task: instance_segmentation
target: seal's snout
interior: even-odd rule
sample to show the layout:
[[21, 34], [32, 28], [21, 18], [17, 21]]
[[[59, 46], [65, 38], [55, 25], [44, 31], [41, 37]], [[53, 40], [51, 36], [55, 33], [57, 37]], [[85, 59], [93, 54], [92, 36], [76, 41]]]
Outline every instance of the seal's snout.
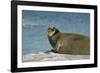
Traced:
[[54, 27], [51, 28], [50, 26], [48, 29], [48, 35], [49, 37], [54, 36], [52, 35], [56, 33], [55, 32]]

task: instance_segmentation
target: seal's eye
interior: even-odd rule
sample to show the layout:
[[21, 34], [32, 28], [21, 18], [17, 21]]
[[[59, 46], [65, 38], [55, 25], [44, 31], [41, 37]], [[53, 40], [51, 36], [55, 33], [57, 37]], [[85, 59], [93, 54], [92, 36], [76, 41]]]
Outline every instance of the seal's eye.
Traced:
[[56, 29], [56, 27], [53, 27], [53, 29]]
[[53, 29], [55, 28], [54, 26]]

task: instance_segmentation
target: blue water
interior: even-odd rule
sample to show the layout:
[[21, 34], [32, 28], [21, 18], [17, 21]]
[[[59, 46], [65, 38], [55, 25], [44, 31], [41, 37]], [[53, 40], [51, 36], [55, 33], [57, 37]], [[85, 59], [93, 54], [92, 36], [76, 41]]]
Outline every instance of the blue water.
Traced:
[[49, 43], [47, 35], [47, 30], [49, 26], [54, 26], [58, 28], [61, 32], [70, 32], [79, 33], [85, 35], [90, 36], [90, 14], [88, 13], [74, 13], [60, 12], [56, 12], [40, 11], [32, 11], [24, 10], [23, 13], [22, 17], [23, 21], [22, 34], [22, 53], [23, 55], [31, 53], [45, 52], [51, 50], [52, 48], [50, 44]]
[[51, 49], [51, 47], [48, 40], [47, 35], [47, 31], [46, 33], [47, 29], [46, 26], [42, 25], [43, 26], [38, 25], [40, 26], [29, 26], [23, 27], [23, 34], [22, 38], [23, 42], [22, 41], [22, 46], [23, 50], [22, 48], [23, 54], [32, 53], [37, 53], [43, 51], [41, 52], [45, 52]]

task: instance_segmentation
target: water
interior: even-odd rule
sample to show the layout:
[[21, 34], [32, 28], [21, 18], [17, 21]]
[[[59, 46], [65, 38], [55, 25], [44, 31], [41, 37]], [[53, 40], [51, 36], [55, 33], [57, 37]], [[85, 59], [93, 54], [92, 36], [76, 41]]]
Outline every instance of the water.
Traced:
[[42, 25], [37, 25], [39, 26], [36, 25], [34, 26], [27, 26], [23, 27], [23, 33], [22, 38], [23, 42], [22, 43], [22, 49], [23, 47], [22, 51], [23, 55], [30, 53], [36, 53], [41, 52], [45, 52], [53, 48], [51, 46], [49, 43], [47, 36], [47, 31], [46, 33], [47, 29], [46, 26]]

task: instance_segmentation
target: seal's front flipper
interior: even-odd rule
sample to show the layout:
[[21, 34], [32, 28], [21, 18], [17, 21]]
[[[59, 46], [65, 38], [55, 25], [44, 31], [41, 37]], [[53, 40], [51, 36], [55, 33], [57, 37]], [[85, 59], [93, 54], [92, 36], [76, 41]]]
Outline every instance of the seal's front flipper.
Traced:
[[52, 52], [57, 53], [57, 51], [53, 49], [50, 50], [45, 52], [45, 53], [49, 53]]
[[51, 52], [57, 53], [57, 51], [53, 49], [52, 48]]

